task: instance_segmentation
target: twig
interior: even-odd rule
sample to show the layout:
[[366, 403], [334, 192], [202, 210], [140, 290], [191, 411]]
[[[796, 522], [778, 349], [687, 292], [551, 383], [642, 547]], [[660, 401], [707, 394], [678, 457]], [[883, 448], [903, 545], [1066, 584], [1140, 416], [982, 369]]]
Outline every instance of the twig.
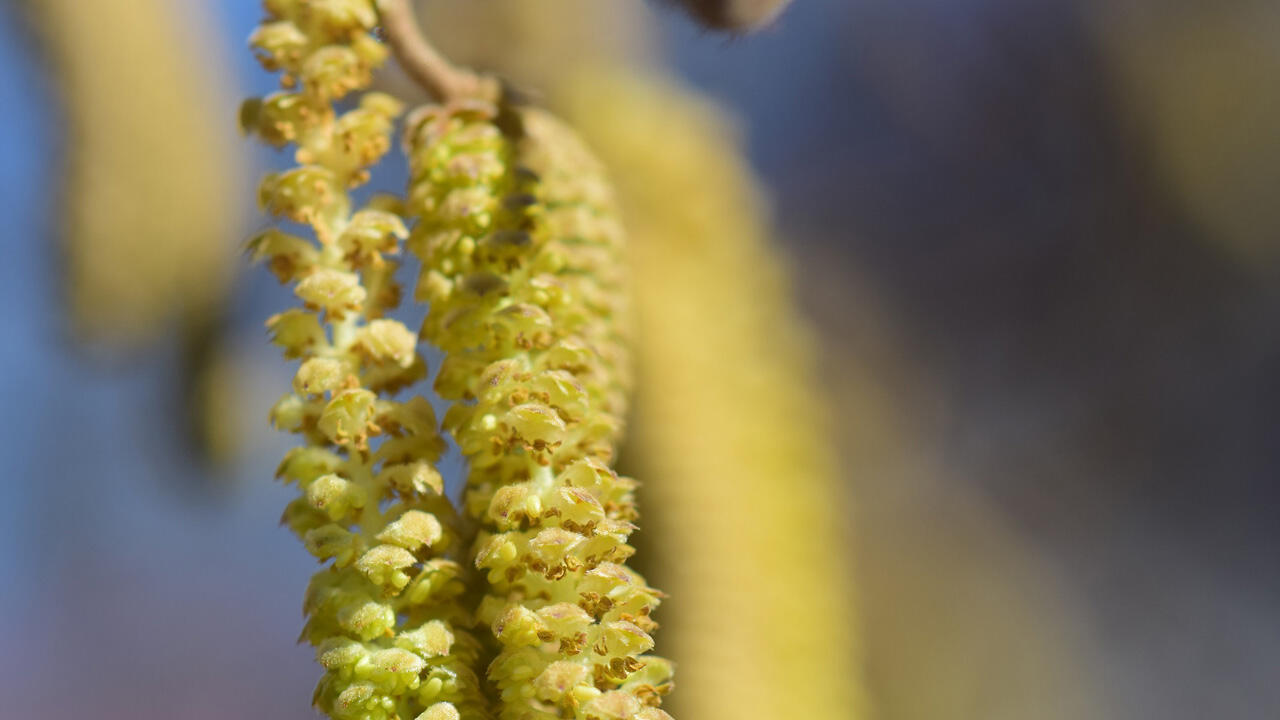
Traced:
[[393, 53], [408, 75], [424, 88], [440, 102], [450, 102], [468, 99], [498, 100], [500, 87], [497, 81], [454, 66], [429, 43], [418, 26], [409, 0], [378, 0], [382, 26]]

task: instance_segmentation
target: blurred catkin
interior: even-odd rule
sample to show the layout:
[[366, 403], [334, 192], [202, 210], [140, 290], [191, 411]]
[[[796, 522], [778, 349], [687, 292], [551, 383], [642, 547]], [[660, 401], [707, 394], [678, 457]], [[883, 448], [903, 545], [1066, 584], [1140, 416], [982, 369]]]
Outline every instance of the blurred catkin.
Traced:
[[387, 151], [400, 102], [380, 93], [365, 93], [350, 109], [338, 114], [333, 104], [370, 83], [372, 70], [383, 62], [388, 50], [371, 35], [378, 17], [370, 0], [266, 0], [267, 17], [249, 39], [265, 69], [281, 72], [283, 91], [244, 103], [241, 124], [273, 146], [295, 145], [298, 167], [266, 176], [259, 189], [260, 204], [274, 215], [311, 228], [315, 241], [272, 228], [256, 236], [248, 248], [283, 282], [291, 282], [303, 306], [273, 316], [267, 324], [286, 357], [301, 359], [292, 388], [271, 411], [275, 426], [301, 435], [307, 443], [288, 452], [277, 474], [300, 489], [300, 496], [287, 507], [283, 520], [325, 566], [313, 577], [303, 606], [308, 619], [301, 638], [311, 643], [325, 672], [314, 693], [315, 706], [337, 720], [455, 720], [488, 716], [477, 673], [479, 645], [465, 629], [472, 621], [458, 597], [465, 592], [463, 566], [444, 553], [461, 550], [454, 514], [434, 464], [444, 447], [432, 407], [421, 395], [393, 401], [396, 391], [426, 376], [415, 333], [384, 314], [401, 302], [394, 257], [407, 233], [394, 199], [379, 198], [354, 213], [349, 190], [366, 182], [368, 171]]
[[632, 236], [638, 323], [636, 420], [628, 449], [655, 512], [646, 535], [658, 548], [671, 594], [679, 600], [665, 616], [686, 693], [679, 695], [679, 712], [707, 720], [761, 717], [828, 719], [861, 718], [863, 703], [849, 577], [851, 561], [840, 529], [851, 513], [844, 505], [811, 366], [811, 337], [794, 307], [781, 254], [770, 243], [765, 201], [736, 145], [734, 129], [720, 110], [681, 87], [628, 74], [585, 73], [562, 85], [561, 108], [616, 173], [624, 215]]
[[109, 348], [127, 349], [159, 337], [175, 317], [199, 326], [225, 294], [234, 257], [231, 243], [239, 217], [234, 180], [241, 175], [236, 148], [224, 125], [225, 109], [234, 103], [219, 63], [208, 61], [215, 46], [196, 29], [205, 24], [197, 3], [180, 5], [164, 0], [29, 0], [27, 9], [44, 40], [56, 72], [67, 124], [66, 183], [62, 191], [67, 301], [73, 328], [81, 338]]
[[1275, 81], [1280, 71], [1280, 13], [1270, 0], [1223, 0], [1213, 3], [1091, 3], [1097, 9], [1089, 15], [1114, 86], [1114, 101], [1129, 123], [1141, 131], [1135, 137], [1149, 153], [1161, 182], [1178, 200], [1179, 210], [1191, 215], [1204, 239], [1261, 271], [1274, 272], [1280, 252], [1280, 208], [1272, 201], [1280, 182], [1280, 85]]
[[634, 550], [626, 543], [634, 527], [633, 480], [617, 476], [611, 466], [621, 434], [630, 380], [624, 235], [602, 167], [571, 130], [548, 114], [533, 109], [457, 104], [423, 107], [407, 122], [406, 143], [413, 177], [407, 209], [419, 219], [408, 245], [423, 261], [417, 296], [431, 305], [421, 335], [446, 353], [434, 386], [440, 395], [454, 403], [443, 420], [469, 462], [465, 507], [482, 528], [475, 547], [475, 563], [489, 581], [478, 614], [491, 628], [499, 650], [487, 673], [500, 698], [499, 716], [507, 720], [553, 718], [662, 720], [670, 717], [658, 707], [670, 685], [671, 663], [646, 653], [653, 647], [651, 614], [661, 595], [624, 564]]

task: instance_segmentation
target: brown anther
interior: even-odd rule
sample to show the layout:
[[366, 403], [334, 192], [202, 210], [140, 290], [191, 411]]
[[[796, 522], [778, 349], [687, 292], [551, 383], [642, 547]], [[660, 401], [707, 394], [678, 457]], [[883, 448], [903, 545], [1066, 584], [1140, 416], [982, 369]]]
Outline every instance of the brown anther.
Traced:
[[635, 697], [644, 705], [648, 707], [659, 707], [661, 703], [661, 696], [658, 690], [652, 684], [642, 684], [635, 687], [632, 691]]
[[581, 608], [590, 615], [598, 617], [609, 609], [605, 604], [608, 599], [601, 596], [598, 593], [592, 592], [581, 593], [581, 598], [578, 603]]
[[596, 688], [602, 691], [608, 690], [613, 683], [605, 666], [599, 664], [593, 665], [593, 683]]

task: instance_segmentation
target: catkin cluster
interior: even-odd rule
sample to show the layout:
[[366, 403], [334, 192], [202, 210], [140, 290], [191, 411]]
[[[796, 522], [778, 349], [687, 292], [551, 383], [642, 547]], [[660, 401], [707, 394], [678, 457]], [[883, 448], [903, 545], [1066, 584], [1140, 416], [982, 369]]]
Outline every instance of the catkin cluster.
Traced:
[[399, 103], [386, 95], [366, 93], [351, 110], [338, 114], [332, 103], [369, 83], [371, 70], [385, 59], [385, 47], [370, 34], [378, 19], [370, 0], [266, 0], [269, 17], [250, 39], [264, 67], [281, 72], [284, 91], [244, 104], [242, 124], [274, 146], [295, 145], [298, 167], [265, 177], [258, 194], [265, 209], [286, 220], [311, 227], [315, 241], [271, 228], [250, 242], [250, 253], [292, 286], [303, 306], [272, 316], [267, 325], [287, 358], [301, 359], [292, 388], [272, 409], [272, 423], [306, 440], [286, 456], [277, 474], [301, 490], [282, 518], [325, 566], [313, 577], [303, 606], [308, 618], [301, 637], [314, 645], [325, 672], [314, 694], [317, 707], [338, 720], [449, 720], [486, 715], [475, 669], [480, 645], [462, 629], [470, 620], [460, 601], [462, 566], [442, 553], [460, 544], [435, 463], [443, 448], [435, 415], [425, 398], [393, 399], [395, 391], [426, 376], [415, 333], [384, 314], [399, 303], [394, 257], [408, 230], [385, 201], [354, 211], [349, 190], [365, 181], [369, 168], [387, 151]]
[[548, 115], [536, 110], [455, 105], [420, 109], [407, 121], [406, 138], [412, 175], [407, 211], [419, 219], [407, 246], [423, 260], [417, 296], [431, 305], [422, 334], [446, 353], [435, 389], [453, 404], [443, 421], [470, 462], [465, 509], [481, 526], [473, 560], [489, 581], [477, 615], [490, 626], [500, 648], [487, 673], [499, 696], [499, 717], [517, 720], [544, 718], [668, 718], [657, 706], [670, 685], [671, 664], [646, 653], [652, 647], [650, 614], [661, 596], [623, 564], [633, 551], [627, 542], [635, 515], [633, 482], [610, 469], [621, 427], [630, 372], [625, 347], [627, 320], [622, 232], [601, 167], [571, 131]]

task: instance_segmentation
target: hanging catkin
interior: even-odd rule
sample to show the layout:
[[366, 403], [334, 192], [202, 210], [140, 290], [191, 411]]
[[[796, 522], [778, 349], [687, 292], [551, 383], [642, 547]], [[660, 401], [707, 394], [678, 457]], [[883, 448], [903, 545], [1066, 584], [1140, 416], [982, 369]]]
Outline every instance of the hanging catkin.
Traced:
[[304, 306], [273, 316], [267, 324], [286, 357], [301, 359], [292, 388], [272, 409], [275, 426], [301, 435], [307, 443], [288, 453], [277, 474], [301, 490], [282, 518], [320, 561], [330, 563], [313, 577], [303, 606], [308, 618], [301, 637], [316, 647], [318, 661], [326, 669], [313, 697], [316, 707], [337, 720], [452, 720], [487, 717], [476, 668], [479, 645], [465, 630], [471, 615], [462, 609], [462, 566], [444, 553], [460, 546], [435, 462], [443, 449], [434, 412], [424, 397], [392, 400], [393, 392], [426, 376], [413, 331], [383, 315], [399, 303], [394, 257], [407, 231], [399, 217], [381, 206], [353, 211], [349, 189], [364, 183], [369, 167], [387, 152], [399, 103], [386, 95], [369, 92], [351, 109], [338, 115], [333, 102], [369, 83], [371, 70], [384, 60], [386, 48], [370, 34], [378, 19], [369, 0], [318, 2], [267, 0], [268, 17], [250, 39], [265, 68], [281, 72], [284, 91], [244, 104], [243, 125], [273, 145], [295, 144], [298, 167], [265, 178], [260, 189], [261, 204], [274, 215], [311, 227], [315, 242], [271, 228], [251, 241], [250, 252], [293, 288]]
[[626, 543], [636, 517], [632, 480], [617, 476], [611, 466], [623, 419], [630, 376], [626, 336], [628, 322], [623, 235], [601, 167], [572, 132], [548, 114], [533, 110], [457, 104], [420, 109], [408, 123], [406, 140], [413, 174], [407, 209], [419, 219], [408, 246], [424, 261], [417, 295], [431, 304], [422, 335], [447, 353], [435, 386], [440, 395], [455, 402], [444, 420], [470, 463], [465, 506], [483, 528], [476, 544], [475, 565], [487, 574], [488, 587], [478, 614], [491, 628], [500, 648], [487, 673], [499, 696], [501, 718], [633, 718], [655, 720], [669, 717], [657, 707], [670, 685], [671, 664], [646, 652], [653, 647], [651, 613], [661, 595], [624, 564], [633, 551]]
[[205, 322], [226, 294], [234, 259], [234, 234], [239, 217], [234, 184], [240, 170], [231, 132], [223, 131], [225, 109], [233, 102], [228, 88], [208, 61], [213, 40], [196, 32], [202, 9], [155, 0], [27, 0], [28, 9], [49, 53], [63, 105], [67, 132], [66, 179], [61, 198], [60, 229], [64, 237], [65, 293], [71, 325], [79, 339], [114, 350], [131, 349], [161, 337], [170, 321], [181, 320], [190, 325]]

